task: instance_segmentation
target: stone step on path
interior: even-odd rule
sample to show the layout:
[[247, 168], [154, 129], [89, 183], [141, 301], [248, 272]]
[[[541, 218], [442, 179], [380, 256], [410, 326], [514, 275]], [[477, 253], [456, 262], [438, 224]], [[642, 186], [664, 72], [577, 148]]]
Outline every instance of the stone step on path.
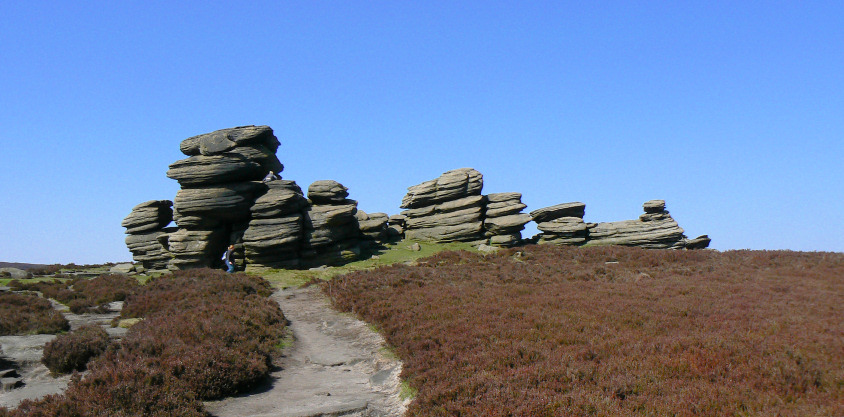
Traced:
[[261, 417], [374, 416], [403, 416], [407, 404], [400, 399], [400, 384], [401, 362], [385, 354], [383, 338], [362, 322], [347, 314], [340, 313], [331, 308], [328, 300], [318, 288], [288, 289], [276, 292], [273, 297], [280, 305], [289, 323], [295, 340], [277, 363], [278, 369], [271, 374], [271, 381], [251, 393], [205, 404], [211, 414], [218, 417], [256, 416]]

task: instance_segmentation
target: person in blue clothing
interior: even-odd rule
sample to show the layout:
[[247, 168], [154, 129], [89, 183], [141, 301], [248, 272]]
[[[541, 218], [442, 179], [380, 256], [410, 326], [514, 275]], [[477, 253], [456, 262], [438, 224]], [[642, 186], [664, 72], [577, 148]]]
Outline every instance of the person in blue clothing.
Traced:
[[225, 254], [224, 260], [227, 267], [227, 273], [231, 273], [235, 272], [234, 255], [235, 246], [230, 244]]

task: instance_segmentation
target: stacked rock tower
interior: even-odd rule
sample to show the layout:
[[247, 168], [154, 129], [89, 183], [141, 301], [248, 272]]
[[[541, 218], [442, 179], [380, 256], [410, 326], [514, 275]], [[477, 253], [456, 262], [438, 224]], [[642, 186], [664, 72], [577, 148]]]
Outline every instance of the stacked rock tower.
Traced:
[[267, 192], [267, 186], [259, 181], [270, 171], [281, 172], [284, 168], [275, 155], [280, 143], [269, 126], [246, 126], [221, 130], [189, 138], [181, 142], [180, 149], [188, 158], [176, 162], [170, 165], [167, 176], [179, 182], [181, 187], [174, 200], [174, 220], [180, 229], [169, 236], [170, 250], [174, 258], [171, 262], [172, 270], [199, 267], [215, 267], [219, 264], [221, 255], [229, 244], [236, 244], [237, 262], [242, 267], [244, 260], [242, 238], [251, 220], [251, 208], [257, 197]]
[[531, 221], [531, 217], [520, 212], [527, 206], [521, 202], [521, 193], [513, 192], [506, 193], [494, 193], [486, 196], [487, 201], [484, 224], [485, 236], [489, 238], [489, 244], [496, 246], [512, 246], [520, 244], [522, 240], [521, 232], [527, 223]]
[[[387, 237], [387, 215], [380, 213], [369, 215], [357, 211], [357, 202], [348, 198], [348, 189], [334, 180], [317, 181], [308, 188], [308, 199], [294, 181], [277, 179], [266, 182], [262, 180], [270, 172], [279, 174], [284, 168], [275, 155], [280, 143], [269, 126], [244, 126], [221, 130], [189, 138], [181, 142], [180, 149], [188, 157], [170, 165], [167, 176], [178, 181], [181, 186], [173, 202], [166, 200], [154, 200], [136, 206], [122, 223], [129, 235], [126, 242], [135, 260], [148, 269], [181, 269], [221, 266], [221, 256], [229, 245], [235, 245], [236, 266], [242, 270], [247, 264], [253, 267], [290, 268], [341, 263], [356, 259], [360, 252], [360, 243], [382, 240]], [[165, 227], [174, 220], [177, 227]]]
[[459, 241], [474, 242], [483, 240], [483, 215], [485, 207], [485, 198], [481, 194], [483, 186], [483, 177], [481, 173], [471, 168], [461, 168], [444, 173], [439, 177], [408, 188], [408, 192], [402, 200], [401, 208], [408, 209], [401, 213], [405, 218], [404, 233], [406, 238], [444, 242]]

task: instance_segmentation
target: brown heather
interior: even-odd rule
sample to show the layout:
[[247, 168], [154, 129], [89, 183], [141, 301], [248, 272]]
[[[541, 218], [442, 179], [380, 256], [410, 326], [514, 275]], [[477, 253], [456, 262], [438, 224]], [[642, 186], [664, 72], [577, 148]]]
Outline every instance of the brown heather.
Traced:
[[269, 284], [261, 278], [204, 269], [180, 272], [155, 279], [127, 296], [122, 317], [145, 317], [142, 321], [132, 327], [120, 343], [110, 345], [103, 354], [87, 365], [89, 372], [84, 377], [74, 376], [65, 393], [33, 401], [26, 400], [15, 410], [0, 409], [0, 416], [171, 416], [192, 417], [207, 416], [200, 400], [224, 397], [248, 390], [268, 375], [271, 360], [283, 335], [285, 320], [277, 304], [266, 297], [272, 292]]
[[40, 334], [52, 334], [69, 330], [70, 326], [68, 322], [60, 312], [54, 310], [50, 301], [35, 295], [0, 292], [0, 336], [11, 335]]
[[844, 408], [844, 254], [777, 251], [668, 251], [618, 247], [573, 248], [544, 245], [506, 250], [486, 257], [466, 252], [443, 253], [427, 259], [420, 266], [395, 266], [338, 277], [323, 287], [339, 307], [378, 325], [405, 364], [402, 378], [418, 391], [407, 416], [769, 416], [843, 416]]

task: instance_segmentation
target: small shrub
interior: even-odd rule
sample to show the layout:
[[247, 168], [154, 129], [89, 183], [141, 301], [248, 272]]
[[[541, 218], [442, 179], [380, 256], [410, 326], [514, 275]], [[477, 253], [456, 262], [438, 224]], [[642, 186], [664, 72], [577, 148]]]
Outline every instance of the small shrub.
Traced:
[[53, 375], [67, 374], [73, 371], [81, 371], [85, 370], [89, 360], [103, 353], [109, 344], [109, 336], [101, 327], [94, 325], [87, 325], [66, 334], [60, 335], [45, 345], [41, 362], [50, 370]]

